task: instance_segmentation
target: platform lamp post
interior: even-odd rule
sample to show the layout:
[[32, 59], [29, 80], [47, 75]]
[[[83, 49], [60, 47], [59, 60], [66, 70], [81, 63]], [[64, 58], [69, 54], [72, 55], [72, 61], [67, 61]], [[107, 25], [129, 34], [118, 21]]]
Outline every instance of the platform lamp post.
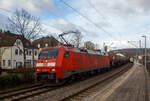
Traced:
[[145, 38], [145, 69], [146, 67], [146, 58], [147, 54], [146, 45], [146, 35], [141, 36]]
[[139, 55], [141, 55], [142, 54], [141, 49], [141, 40], [139, 40]]

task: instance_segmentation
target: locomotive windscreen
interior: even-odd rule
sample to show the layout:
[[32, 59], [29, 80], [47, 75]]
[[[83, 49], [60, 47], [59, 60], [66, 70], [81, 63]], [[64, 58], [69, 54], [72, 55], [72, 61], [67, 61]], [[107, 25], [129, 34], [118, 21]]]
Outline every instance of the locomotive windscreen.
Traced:
[[58, 49], [53, 49], [49, 50], [45, 50], [41, 51], [39, 55], [39, 59], [42, 58], [55, 58], [56, 57], [58, 53]]

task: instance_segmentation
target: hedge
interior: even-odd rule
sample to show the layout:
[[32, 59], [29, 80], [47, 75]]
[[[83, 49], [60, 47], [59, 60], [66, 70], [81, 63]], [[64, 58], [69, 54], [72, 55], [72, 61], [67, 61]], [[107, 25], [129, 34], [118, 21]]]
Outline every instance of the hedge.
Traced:
[[35, 72], [35, 68], [28, 68], [20, 67], [22, 68], [12, 69], [6, 70], [7, 73], [34, 73]]
[[20, 67], [15, 69], [4, 70], [9, 74], [17, 74], [20, 79], [20, 82], [23, 83], [30, 82], [34, 82], [35, 81], [34, 78], [35, 80], [34, 74], [35, 76], [35, 68], [28, 67], [24, 68], [26, 67]]
[[18, 85], [20, 82], [20, 78], [15, 74], [9, 74], [1, 76], [0, 77], [0, 88], [10, 87]]

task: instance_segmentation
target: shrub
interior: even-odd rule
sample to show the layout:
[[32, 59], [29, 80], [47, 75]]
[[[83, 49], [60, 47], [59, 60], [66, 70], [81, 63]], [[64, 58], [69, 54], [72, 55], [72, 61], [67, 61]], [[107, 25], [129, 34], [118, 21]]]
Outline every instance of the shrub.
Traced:
[[36, 71], [35, 70], [34, 68], [26, 67], [28, 68], [21, 67], [19, 68], [6, 70], [7, 73], [24, 73], [28, 72], [32, 73]]
[[22, 67], [20, 68], [19, 68], [15, 70], [17, 74], [18, 73], [21, 73], [22, 74], [21, 79], [22, 82], [33, 82], [34, 81], [34, 77], [35, 69], [30, 67], [25, 67], [27, 68]]
[[19, 67], [19, 68], [7, 70], [7, 73], [10, 74], [14, 74], [14, 73], [18, 75], [20, 79], [20, 80], [22, 83], [29, 82], [33, 82], [34, 81], [34, 77], [35, 69], [30, 67], [25, 67], [27, 68], [23, 67]]
[[1, 76], [0, 77], [0, 88], [11, 87], [11, 86], [15, 86], [20, 83], [20, 81], [19, 77], [15, 74], [9, 74]]
[[7, 73], [15, 73], [15, 70], [14, 69], [10, 69], [5, 71], [7, 71]]

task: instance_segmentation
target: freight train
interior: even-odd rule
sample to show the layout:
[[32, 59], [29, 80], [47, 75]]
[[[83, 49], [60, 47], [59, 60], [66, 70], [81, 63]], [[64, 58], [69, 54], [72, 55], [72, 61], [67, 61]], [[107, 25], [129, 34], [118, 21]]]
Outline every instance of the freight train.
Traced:
[[82, 49], [66, 46], [58, 46], [60, 47], [48, 48], [43, 48], [40, 53], [39, 55], [39, 59], [37, 61], [36, 68], [35, 66], [37, 78], [38, 80], [42, 79], [46, 79], [51, 82], [60, 83], [58, 82], [63, 82], [68, 78], [72, 77], [73, 76], [77, 76], [88, 73], [93, 72], [98, 72], [103, 70], [107, 70], [111, 68], [113, 65], [113, 67], [127, 62], [127, 58], [116, 54], [114, 55], [112, 54], [102, 55], [100, 51], [97, 50], [97, 51]]

